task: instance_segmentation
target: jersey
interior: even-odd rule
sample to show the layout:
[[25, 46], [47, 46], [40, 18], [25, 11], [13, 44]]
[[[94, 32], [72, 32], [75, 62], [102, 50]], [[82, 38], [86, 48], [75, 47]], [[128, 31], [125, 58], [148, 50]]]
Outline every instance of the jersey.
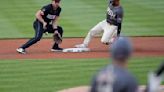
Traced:
[[107, 9], [107, 17], [106, 18], [108, 19], [106, 19], [108, 23], [115, 25], [119, 25], [117, 24], [122, 23], [123, 17], [123, 12], [124, 14], [122, 6], [114, 6], [111, 4], [110, 3]]
[[[112, 65], [110, 65], [108, 66], [99, 72], [98, 75], [94, 78], [91, 89], [91, 92], [137, 92], [138, 90], [138, 85], [135, 78], [126, 70], [120, 67]], [[105, 75], [105, 77], [102, 76]]]
[[57, 16], [60, 16], [61, 10], [61, 9], [59, 6], [55, 11], [53, 8], [52, 4], [48, 4], [50, 5], [47, 5], [43, 7], [42, 7], [41, 11], [43, 11], [44, 15], [42, 15], [42, 17], [46, 23], [47, 22], [49, 24], [51, 24], [52, 21], [56, 19]]

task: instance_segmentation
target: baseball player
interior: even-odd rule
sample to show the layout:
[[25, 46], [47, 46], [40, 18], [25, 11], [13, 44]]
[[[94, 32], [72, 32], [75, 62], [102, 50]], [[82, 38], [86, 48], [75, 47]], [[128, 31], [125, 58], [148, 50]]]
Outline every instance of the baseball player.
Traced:
[[131, 44], [128, 39], [123, 37], [119, 37], [112, 45], [111, 51], [112, 53], [112, 64], [109, 65], [100, 71], [93, 80], [90, 92], [138, 92], [138, 84], [135, 78], [130, 72], [128, 72], [127, 68], [128, 60], [130, 57], [132, 52], [132, 48]]
[[[163, 63], [161, 65], [155, 72], [151, 72], [148, 77], [148, 81], [147, 90], [146, 88], [145, 92], [161, 92], [160, 89], [160, 83], [162, 82], [164, 71], [164, 60]], [[163, 91], [162, 90], [162, 92], [163, 92]]]
[[93, 36], [94, 36], [103, 32], [103, 34], [101, 40], [102, 43], [108, 45], [113, 42], [114, 39], [112, 38], [115, 36], [119, 36], [121, 31], [121, 26], [123, 18], [123, 9], [121, 5], [120, 4], [120, 0], [109, 0], [109, 4], [107, 10], [107, 14], [105, 15], [107, 15], [106, 19], [97, 24], [97, 25], [90, 30], [83, 43], [78, 45], [75, 45], [75, 47], [80, 48], [86, 48], [90, 42]]
[[27, 42], [19, 48], [17, 50], [18, 53], [24, 54], [26, 53], [25, 49], [29, 48], [31, 46], [41, 40], [42, 37], [45, 32], [45, 34], [52, 33], [53, 33], [54, 44], [51, 50], [52, 51], [62, 51], [63, 49], [59, 47], [59, 45], [62, 41], [63, 30], [62, 27], [58, 26], [58, 22], [61, 11], [60, 2], [60, 0], [52, 0], [52, 3], [45, 6], [40, 9], [42, 10], [37, 11], [36, 15], [36, 19], [33, 24], [33, 25], [35, 32], [35, 37], [34, 37]]

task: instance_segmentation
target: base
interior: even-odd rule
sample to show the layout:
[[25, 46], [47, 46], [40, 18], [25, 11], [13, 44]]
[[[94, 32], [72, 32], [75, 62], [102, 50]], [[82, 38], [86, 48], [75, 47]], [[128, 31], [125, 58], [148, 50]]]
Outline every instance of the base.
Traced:
[[66, 48], [68, 49], [64, 49], [63, 52], [71, 52], [75, 53], [82, 52], [89, 52], [91, 50], [88, 48]]

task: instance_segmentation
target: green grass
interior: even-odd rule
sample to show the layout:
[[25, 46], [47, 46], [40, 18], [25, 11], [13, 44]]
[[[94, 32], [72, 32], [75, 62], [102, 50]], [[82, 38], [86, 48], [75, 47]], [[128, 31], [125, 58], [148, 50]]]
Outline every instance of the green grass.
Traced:
[[[76, 59], [74, 60], [1, 60], [0, 63], [0, 92], [56, 92], [57, 90], [83, 85], [88, 85], [90, 82], [91, 78], [97, 71], [98, 70], [105, 66], [109, 63], [109, 59]], [[154, 58], [133, 58], [130, 63], [129, 67], [131, 72], [135, 74], [138, 79], [140, 84], [146, 84], [146, 80], [147, 74], [149, 71], [153, 70], [160, 64], [163, 59], [162, 57], [158, 57]]]
[[[164, 16], [163, 18], [164, 12], [164, 1], [162, 0], [154, 1], [156, 0], [122, 0], [121, 2], [125, 9], [125, 15], [123, 27], [123, 32], [125, 35], [132, 36], [164, 36], [164, 30], [163, 32], [164, 26]], [[50, 1], [51, 0], [2, 0], [0, 4], [0, 10], [1, 8], [0, 17], [0, 30], [1, 28], [0, 34], [0, 38], [21, 38], [32, 37], [34, 34], [32, 26], [32, 22], [34, 21], [35, 17], [35, 12]], [[108, 0], [63, 0], [62, 4], [63, 10], [60, 23], [64, 28], [65, 31], [64, 36], [67, 37], [82, 37], [86, 35], [89, 29], [90, 29], [99, 22], [105, 18], [106, 14], [105, 15], [107, 3]]]

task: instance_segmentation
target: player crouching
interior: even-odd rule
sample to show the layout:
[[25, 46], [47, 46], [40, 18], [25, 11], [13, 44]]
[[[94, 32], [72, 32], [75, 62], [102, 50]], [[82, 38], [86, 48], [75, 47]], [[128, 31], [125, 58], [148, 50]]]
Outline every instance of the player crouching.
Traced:
[[27, 42], [19, 48], [17, 50], [18, 53], [24, 54], [26, 53], [25, 49], [29, 48], [31, 46], [41, 40], [42, 37], [44, 33], [49, 34], [47, 33], [51, 33], [55, 34], [53, 36], [54, 40], [54, 44], [51, 50], [52, 51], [62, 51], [63, 49], [59, 47], [59, 43], [60, 45], [62, 41], [63, 30], [62, 27], [58, 26], [58, 24], [57, 23], [60, 15], [61, 9], [60, 4], [60, 0], [52, 0], [52, 3], [45, 6], [40, 10], [36, 13], [36, 19], [33, 24], [33, 25], [35, 32], [35, 37], [34, 37]]
[[107, 10], [107, 15], [106, 19], [99, 23], [94, 27], [90, 30], [83, 43], [84, 44], [75, 45], [75, 47], [80, 48], [86, 48], [89, 44], [93, 36], [94, 36], [103, 32], [103, 37], [102, 35], [101, 41], [102, 43], [108, 45], [114, 41], [114, 37], [119, 37], [121, 30], [121, 25], [123, 17], [123, 9], [121, 5], [120, 4], [120, 0], [109, 0], [109, 4]]

